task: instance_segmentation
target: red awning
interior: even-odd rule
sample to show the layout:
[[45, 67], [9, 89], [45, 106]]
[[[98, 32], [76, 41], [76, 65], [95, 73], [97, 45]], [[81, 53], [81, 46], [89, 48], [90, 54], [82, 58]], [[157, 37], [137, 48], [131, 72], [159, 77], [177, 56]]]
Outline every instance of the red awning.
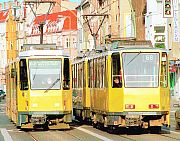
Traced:
[[176, 72], [176, 67], [175, 66], [171, 66], [169, 71], [172, 72]]

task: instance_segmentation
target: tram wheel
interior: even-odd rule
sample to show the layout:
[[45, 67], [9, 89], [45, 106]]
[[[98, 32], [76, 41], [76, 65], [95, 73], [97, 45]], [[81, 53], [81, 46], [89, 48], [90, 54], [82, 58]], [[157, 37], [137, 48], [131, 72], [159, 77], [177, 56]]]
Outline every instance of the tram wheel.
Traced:
[[154, 134], [159, 134], [161, 131], [161, 126], [153, 126], [155, 127], [150, 127], [150, 132]]
[[48, 122], [46, 122], [43, 126], [43, 130], [46, 131], [49, 129], [48, 124]]
[[116, 129], [117, 128], [111, 125], [107, 127], [107, 132], [111, 134], [114, 134]]
[[92, 124], [93, 128], [97, 128], [97, 123], [92, 122]]
[[175, 125], [176, 129], [180, 129], [180, 125], [177, 121], [176, 123], [176, 127]]

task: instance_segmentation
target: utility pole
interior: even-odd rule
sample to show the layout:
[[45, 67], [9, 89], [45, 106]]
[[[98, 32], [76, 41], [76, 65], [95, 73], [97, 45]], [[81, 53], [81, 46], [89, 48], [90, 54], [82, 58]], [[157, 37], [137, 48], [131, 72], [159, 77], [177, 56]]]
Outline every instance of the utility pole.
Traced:
[[[24, 0], [24, 3], [30, 5], [28, 6], [32, 9], [31, 10], [33, 13], [39, 25], [40, 37], [40, 44], [43, 44], [43, 29], [45, 22], [46, 21], [49, 14], [56, 2], [52, 0], [53, 1], [45, 0]], [[50, 5], [45, 17], [46, 18], [42, 21], [39, 21], [39, 20], [36, 15], [36, 13], [33, 8], [32, 5], [36, 4], [40, 4], [41, 3], [49, 3]]]
[[[94, 48], [96, 51], [97, 44], [96, 46], [96, 41], [98, 33], [107, 15], [108, 17], [108, 14], [85, 14], [87, 15], [83, 15], [84, 18], [87, 24], [91, 34], [93, 36], [94, 44]], [[96, 32], [93, 32], [90, 25], [90, 19], [87, 18], [89, 17], [93, 17], [94, 16], [102, 16], [103, 18]]]

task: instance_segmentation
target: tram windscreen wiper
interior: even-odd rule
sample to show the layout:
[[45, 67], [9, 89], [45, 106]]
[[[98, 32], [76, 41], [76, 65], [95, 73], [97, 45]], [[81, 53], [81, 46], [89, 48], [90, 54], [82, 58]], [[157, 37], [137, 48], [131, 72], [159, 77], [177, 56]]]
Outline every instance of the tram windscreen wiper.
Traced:
[[38, 64], [36, 62], [35, 74], [33, 76], [33, 82], [35, 79], [37, 74]]
[[44, 93], [48, 92], [58, 81], [60, 81], [59, 77], [58, 79], [55, 80], [50, 87], [45, 90]]
[[140, 52], [132, 58], [127, 64], [125, 67], [127, 67], [133, 60], [139, 56], [141, 52]]

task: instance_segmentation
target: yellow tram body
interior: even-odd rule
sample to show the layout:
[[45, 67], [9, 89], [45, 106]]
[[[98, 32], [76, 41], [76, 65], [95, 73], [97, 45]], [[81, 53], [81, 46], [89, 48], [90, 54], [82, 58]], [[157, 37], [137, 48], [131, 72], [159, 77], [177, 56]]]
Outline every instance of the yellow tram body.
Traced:
[[90, 88], [88, 86], [88, 59], [86, 58], [77, 58], [72, 64], [72, 81], [73, 101], [73, 115], [74, 115], [76, 119], [81, 120], [89, 120], [91, 118], [90, 115]]
[[[69, 125], [64, 123], [70, 123], [72, 119], [71, 112], [72, 114], [72, 91], [70, 77], [71, 79], [71, 73], [70, 66], [71, 62], [67, 55], [63, 55], [61, 50], [55, 50], [50, 44], [47, 50], [39, 50], [39, 49], [43, 47], [47, 48], [47, 46], [34, 45], [34, 48], [38, 48], [38, 50], [27, 50], [23, 51], [19, 53], [19, 57], [11, 63], [6, 67], [7, 96], [7, 114], [12, 121], [18, 126], [22, 128], [37, 128], [41, 127], [46, 128], [69, 128]], [[30, 48], [29, 47], [27, 44], [26, 48]], [[50, 49], [53, 48], [53, 50]]]
[[[168, 56], [166, 50], [157, 49], [153, 48], [121, 48], [116, 50], [108, 51], [97, 53], [92, 53], [88, 58], [86, 70], [85, 70], [88, 74], [86, 77], [88, 81], [86, 87], [86, 88], [90, 89], [90, 113], [92, 121], [95, 126], [99, 124], [105, 127], [134, 127], [149, 128], [154, 127], [158, 129], [163, 126], [170, 127], [170, 97], [168, 69]], [[118, 78], [119, 83], [118, 87], [114, 87], [114, 78]], [[79, 83], [83, 83], [81, 78], [77, 83], [81, 82]]]

